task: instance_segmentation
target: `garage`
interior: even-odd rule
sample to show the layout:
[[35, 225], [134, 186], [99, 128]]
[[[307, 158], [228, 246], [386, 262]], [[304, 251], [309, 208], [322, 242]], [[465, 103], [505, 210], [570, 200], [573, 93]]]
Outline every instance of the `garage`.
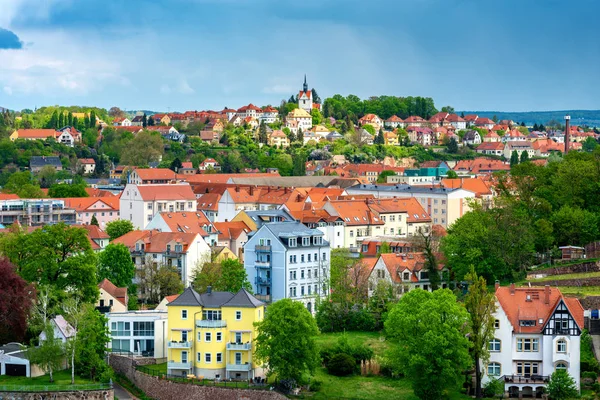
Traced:
[[5, 375], [10, 376], [27, 376], [27, 367], [26, 365], [14, 364], [7, 364], [9, 363], [5, 364]]

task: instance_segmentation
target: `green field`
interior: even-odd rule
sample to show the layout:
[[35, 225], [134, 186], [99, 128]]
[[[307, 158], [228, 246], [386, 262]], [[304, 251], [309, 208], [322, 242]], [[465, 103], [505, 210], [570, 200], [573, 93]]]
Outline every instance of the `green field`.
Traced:
[[54, 380], [51, 384], [49, 375], [45, 375], [33, 378], [8, 376], [4, 375], [0, 376], [0, 390], [31, 391], [58, 391], [103, 389], [105, 385], [82, 378], [76, 375], [75, 378], [75, 385], [71, 385], [71, 372], [69, 369], [53, 373]]
[[542, 282], [559, 280], [574, 279], [580, 279], [595, 278], [600, 277], [600, 272], [590, 272], [586, 273], [573, 273], [569, 274], [553, 275], [547, 276], [543, 278], [533, 279], [529, 280], [532, 282]]

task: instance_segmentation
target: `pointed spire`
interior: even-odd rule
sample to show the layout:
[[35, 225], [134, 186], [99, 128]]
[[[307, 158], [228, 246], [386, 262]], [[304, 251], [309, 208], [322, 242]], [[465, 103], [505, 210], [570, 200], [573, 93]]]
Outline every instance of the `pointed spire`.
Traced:
[[303, 91], [306, 92], [308, 91], [308, 87], [306, 77], [306, 73], [304, 77]]

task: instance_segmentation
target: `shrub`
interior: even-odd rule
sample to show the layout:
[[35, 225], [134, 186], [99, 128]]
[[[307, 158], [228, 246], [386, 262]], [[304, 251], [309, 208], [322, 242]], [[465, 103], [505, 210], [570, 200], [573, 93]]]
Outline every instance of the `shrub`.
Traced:
[[501, 379], [497, 379], [495, 380], [491, 380], [487, 382], [483, 388], [483, 396], [487, 398], [494, 398], [504, 393], [504, 383]]
[[282, 393], [287, 394], [291, 392], [292, 390], [296, 388], [296, 381], [293, 379], [282, 379], [277, 382], [277, 387]]
[[584, 371], [586, 372], [582, 372], [581, 375], [582, 378], [587, 378], [591, 379], [595, 381], [597, 379], [598, 375], [596, 372], [590, 371]]
[[309, 386], [309, 390], [315, 392], [319, 391], [321, 389], [322, 385], [322, 381], [315, 379], [314, 379], [310, 382]]
[[351, 356], [347, 354], [343, 353], [338, 353], [333, 356], [329, 361], [326, 366], [329, 374], [337, 376], [346, 376], [351, 374], [355, 371], [356, 367], [356, 360]]

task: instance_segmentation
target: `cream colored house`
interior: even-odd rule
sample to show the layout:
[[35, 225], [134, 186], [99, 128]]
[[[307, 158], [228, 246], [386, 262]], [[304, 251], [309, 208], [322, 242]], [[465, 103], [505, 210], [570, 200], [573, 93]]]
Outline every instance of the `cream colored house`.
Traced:
[[128, 305], [127, 307], [128, 300], [127, 287], [119, 288], [107, 279], [105, 279], [98, 284], [100, 294], [99, 299], [96, 305], [101, 312], [124, 312], [128, 310]]

